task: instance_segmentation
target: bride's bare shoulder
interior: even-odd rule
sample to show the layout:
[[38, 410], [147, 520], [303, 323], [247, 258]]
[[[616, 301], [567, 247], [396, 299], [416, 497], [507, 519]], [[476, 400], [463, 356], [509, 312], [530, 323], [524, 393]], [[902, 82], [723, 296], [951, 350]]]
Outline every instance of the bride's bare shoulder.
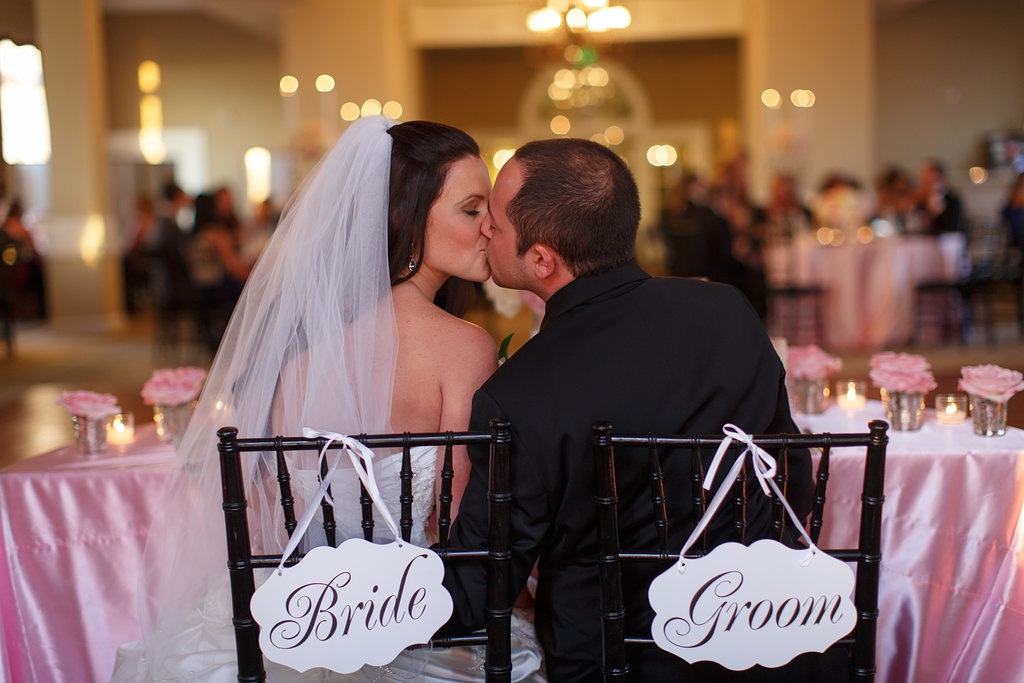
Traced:
[[496, 362], [497, 346], [490, 333], [475, 324], [450, 314], [419, 297], [403, 296], [396, 287], [394, 301], [396, 318], [399, 328], [400, 338], [412, 339], [418, 347], [435, 349], [444, 357], [457, 363], [462, 362]]

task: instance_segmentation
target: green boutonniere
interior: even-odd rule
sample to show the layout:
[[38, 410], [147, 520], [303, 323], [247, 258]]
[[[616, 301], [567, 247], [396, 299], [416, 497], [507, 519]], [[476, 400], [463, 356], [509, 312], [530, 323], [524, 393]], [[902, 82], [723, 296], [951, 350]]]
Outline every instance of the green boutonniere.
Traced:
[[515, 333], [509, 333], [502, 341], [499, 346], [498, 353], [498, 366], [502, 365], [507, 360], [509, 353], [509, 348], [511, 340]]

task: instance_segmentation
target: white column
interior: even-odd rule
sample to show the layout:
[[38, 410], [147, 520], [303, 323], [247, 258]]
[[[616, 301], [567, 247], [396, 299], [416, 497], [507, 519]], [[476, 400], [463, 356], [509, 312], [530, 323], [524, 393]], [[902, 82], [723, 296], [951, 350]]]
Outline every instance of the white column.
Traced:
[[102, 24], [100, 0], [35, 0], [36, 35], [42, 55], [51, 129], [50, 202], [47, 222], [50, 250], [46, 257], [46, 274], [50, 321], [53, 326], [80, 329], [113, 329], [124, 325], [121, 253], [116, 226], [110, 210]]

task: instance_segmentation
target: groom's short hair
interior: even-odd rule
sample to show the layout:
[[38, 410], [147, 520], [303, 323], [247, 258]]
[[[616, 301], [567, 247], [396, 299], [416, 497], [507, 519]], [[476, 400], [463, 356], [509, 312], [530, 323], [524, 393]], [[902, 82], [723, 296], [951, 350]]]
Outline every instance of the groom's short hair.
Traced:
[[508, 217], [517, 230], [517, 251], [521, 257], [534, 244], [543, 244], [555, 249], [575, 277], [597, 274], [632, 261], [640, 216], [639, 196], [633, 175], [621, 157], [600, 144], [584, 139], [562, 138], [531, 142], [518, 149], [513, 157], [521, 166], [523, 184], [508, 206]]

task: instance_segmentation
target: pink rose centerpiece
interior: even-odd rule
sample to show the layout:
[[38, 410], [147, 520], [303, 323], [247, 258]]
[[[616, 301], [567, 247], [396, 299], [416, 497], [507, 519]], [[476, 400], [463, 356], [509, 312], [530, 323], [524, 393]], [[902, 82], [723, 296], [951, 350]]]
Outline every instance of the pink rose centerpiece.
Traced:
[[77, 390], [70, 392], [63, 392], [56, 402], [68, 409], [71, 414], [76, 438], [76, 446], [82, 454], [91, 454], [105, 452], [107, 443], [106, 420], [109, 416], [120, 413], [121, 409], [115, 396], [108, 394], [102, 394], [90, 391]]
[[1024, 375], [1020, 372], [989, 364], [962, 367], [958, 387], [970, 395], [971, 399], [972, 420], [975, 434], [985, 436], [1000, 436], [1005, 434], [1008, 401], [1015, 393], [1024, 389]]
[[157, 369], [144, 385], [141, 394], [146, 404], [154, 406], [154, 420], [157, 426], [157, 434], [160, 440], [178, 442], [183, 434], [191, 416], [195, 402], [201, 390], [206, 377], [206, 371], [196, 367], [182, 367], [173, 369]]
[[916, 430], [922, 426], [926, 394], [937, 387], [929, 362], [922, 356], [915, 354], [883, 352], [873, 355], [869, 361], [869, 376], [874, 386], [881, 390], [889, 421], [894, 430]]
[[788, 347], [787, 352], [787, 370], [789, 391], [794, 410], [803, 413], [820, 413], [825, 410], [830, 378], [843, 367], [841, 359], [826, 352], [816, 345]]
[[122, 412], [117, 399], [114, 395], [81, 390], [63, 392], [56, 402], [68, 409], [73, 416], [81, 416], [96, 419], [101, 419]]
[[197, 399], [207, 374], [203, 369], [195, 367], [182, 367], [173, 369], [157, 369], [144, 385], [141, 394], [146, 405], [177, 405], [189, 403]]
[[885, 389], [891, 394], [896, 392], [925, 394], [935, 389], [937, 385], [931, 370], [931, 364], [922, 356], [914, 354], [884, 352], [873, 355], [869, 362], [870, 371], [869, 375], [874, 386]]
[[787, 348], [787, 371], [790, 376], [796, 379], [819, 380], [829, 378], [841, 369], [842, 361], [839, 357], [829, 354], [816, 345], [807, 346], [792, 346]]
[[1024, 374], [1018, 371], [1011, 370], [990, 364], [985, 365], [967, 366], [961, 368], [961, 376], [958, 383], [958, 388], [971, 395], [999, 402], [1006, 402], [1016, 393], [1024, 389]]

